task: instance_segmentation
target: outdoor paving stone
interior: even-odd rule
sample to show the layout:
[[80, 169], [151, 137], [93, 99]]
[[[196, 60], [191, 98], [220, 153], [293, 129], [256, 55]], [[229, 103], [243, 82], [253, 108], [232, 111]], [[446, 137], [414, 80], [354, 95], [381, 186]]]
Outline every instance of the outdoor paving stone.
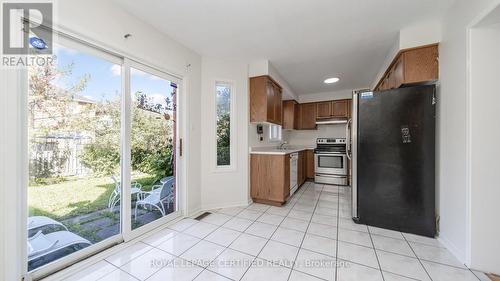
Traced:
[[97, 231], [96, 236], [100, 237], [101, 239], [105, 239], [114, 235], [118, 234], [120, 231], [120, 224], [115, 224], [115, 225], [101, 229], [102, 230]]

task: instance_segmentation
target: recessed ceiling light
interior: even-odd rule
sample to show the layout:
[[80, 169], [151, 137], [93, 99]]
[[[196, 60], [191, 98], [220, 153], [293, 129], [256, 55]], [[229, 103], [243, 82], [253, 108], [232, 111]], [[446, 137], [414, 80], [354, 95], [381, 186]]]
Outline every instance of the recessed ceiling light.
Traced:
[[335, 83], [339, 81], [340, 79], [336, 77], [332, 77], [334, 78], [329, 78], [325, 80], [324, 79], [324, 83], [329, 84]]

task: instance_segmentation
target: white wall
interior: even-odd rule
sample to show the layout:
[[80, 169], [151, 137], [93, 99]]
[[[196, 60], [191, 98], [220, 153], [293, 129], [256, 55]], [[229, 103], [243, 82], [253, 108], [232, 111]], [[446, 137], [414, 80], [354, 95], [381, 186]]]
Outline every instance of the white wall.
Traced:
[[288, 83], [281, 75], [269, 60], [257, 60], [259, 61], [254, 61], [249, 64], [248, 69], [248, 77], [254, 77], [264, 75], [268, 75], [274, 79], [282, 88], [282, 95], [284, 100], [292, 100], [290, 99], [298, 100], [298, 94], [294, 92]]
[[472, 29], [470, 40], [470, 57], [471, 61], [470, 68], [470, 137], [470, 164], [471, 212], [470, 216], [471, 226], [471, 267], [487, 272], [500, 273], [500, 225], [497, 220], [500, 213], [500, 192], [499, 177], [500, 165], [498, 161], [500, 157], [500, 130], [497, 124], [500, 101], [498, 86], [498, 70], [500, 66], [500, 6], [496, 14], [492, 15], [496, 18], [497, 23]]
[[[201, 85], [201, 57], [197, 54], [149, 26], [118, 9], [111, 2], [104, 0], [67, 0], [58, 2], [56, 16], [59, 24], [72, 33], [81, 38], [91, 38], [102, 45], [127, 54], [144, 62], [185, 76], [183, 93], [187, 97], [186, 120], [188, 124], [189, 138], [185, 140], [185, 148], [187, 164], [188, 211], [193, 212], [201, 208], [201, 178], [200, 163], [201, 155], [200, 144], [201, 136], [200, 131], [201, 109], [200, 97]], [[0, 271], [0, 280], [20, 280], [21, 254], [19, 247], [26, 240], [20, 233], [19, 225], [22, 221], [21, 211], [18, 205], [21, 200], [16, 192], [26, 188], [21, 181], [20, 161], [22, 161], [20, 150], [22, 143], [20, 135], [20, 107], [18, 98], [21, 97], [20, 84], [15, 77], [6, 76], [6, 72], [2, 71], [0, 99], [2, 107], [1, 114], [2, 125], [0, 134], [1, 138], [2, 157], [2, 172], [6, 175], [1, 177], [2, 191], [2, 198], [10, 198], [0, 206], [2, 236], [3, 250], [0, 254], [0, 262], [7, 270]], [[127, 33], [133, 34], [131, 38], [124, 40], [123, 35]], [[191, 64], [190, 70], [185, 69], [186, 64]], [[85, 11], [86, 17], [81, 13]]]
[[437, 21], [430, 21], [420, 22], [416, 24], [405, 27], [400, 30], [399, 47], [400, 50], [405, 49], [436, 43], [441, 41], [441, 22], [436, 20]]
[[273, 63], [269, 63], [269, 71], [268, 75], [272, 77], [282, 88], [282, 95], [284, 100], [290, 100], [292, 99], [297, 100], [299, 96], [298, 95], [298, 94], [293, 91], [291, 87], [288, 83], [281, 75], [278, 71], [272, 64]]
[[[214, 208], [247, 205], [249, 199], [248, 176], [248, 126], [249, 118], [248, 63], [236, 61], [227, 61], [210, 58], [202, 58], [202, 97], [201, 101], [203, 105], [201, 115], [202, 135], [202, 157], [201, 161], [202, 171], [201, 177], [202, 181], [201, 191], [202, 209], [207, 210]], [[233, 90], [231, 97], [234, 101], [234, 117], [231, 121], [232, 127], [231, 135], [235, 138], [232, 145], [235, 151], [234, 156], [231, 160], [234, 167], [228, 170], [216, 170], [216, 122], [215, 81], [223, 81], [232, 82]]]
[[[437, 181], [439, 193], [439, 210], [441, 218], [440, 229], [440, 238], [451, 251], [461, 260], [470, 263], [468, 245], [469, 238], [467, 225], [469, 220], [469, 215], [467, 211], [468, 204], [467, 173], [467, 129], [466, 124], [467, 98], [467, 26], [492, 5], [499, 2], [498, 0], [478, 0], [474, 1], [458, 0], [448, 12], [443, 22], [442, 39], [440, 46], [440, 89], [438, 97], [438, 148], [437, 152], [438, 162]], [[487, 242], [495, 243], [498, 239]]]

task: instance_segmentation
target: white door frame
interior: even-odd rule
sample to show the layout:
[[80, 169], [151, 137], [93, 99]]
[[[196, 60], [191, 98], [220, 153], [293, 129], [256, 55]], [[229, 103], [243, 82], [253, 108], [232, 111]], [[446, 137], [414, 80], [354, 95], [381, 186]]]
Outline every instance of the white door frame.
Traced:
[[466, 115], [466, 171], [465, 175], [466, 179], [466, 225], [465, 258], [464, 263], [470, 267], [472, 260], [472, 224], [471, 213], [472, 181], [471, 177], [472, 165], [471, 161], [472, 157], [472, 139], [471, 128], [472, 124], [471, 107], [472, 88], [471, 81], [471, 60], [472, 62], [471, 53], [471, 35], [474, 28], [487, 16], [500, 5], [500, 0], [495, 0], [484, 10], [475, 17], [466, 27]]
[[[126, 189], [128, 194], [124, 194], [127, 199], [122, 206], [122, 219], [124, 222], [122, 225], [122, 232], [125, 243], [179, 217], [183, 214], [184, 203], [179, 198], [185, 194], [183, 176], [182, 178], [183, 157], [180, 156], [179, 149], [180, 141], [182, 138], [182, 131], [177, 122], [176, 127], [176, 147], [174, 148], [176, 165], [176, 201], [177, 211], [151, 222], [136, 229], [132, 230], [131, 225], [131, 210], [130, 189]], [[127, 74], [128, 81], [124, 82], [125, 92], [125, 97], [123, 100], [122, 117], [125, 120], [131, 120], [131, 106], [130, 69], [133, 68], [177, 84], [176, 105], [176, 122], [180, 121], [180, 106], [182, 103], [180, 99], [182, 88], [182, 79], [169, 74], [155, 68], [133, 60], [125, 58], [123, 66]], [[131, 172], [130, 138], [124, 137], [124, 152], [123, 157], [122, 175], [128, 176], [121, 182], [131, 182], [130, 176]], [[122, 122], [127, 127], [123, 130], [128, 137], [131, 133], [131, 122]]]
[[122, 187], [121, 210], [120, 214], [121, 232], [93, 245], [27, 273], [27, 250], [26, 239], [28, 231], [26, 223], [22, 223], [26, 221], [29, 214], [27, 210], [28, 204], [27, 188], [28, 178], [27, 113], [26, 115], [27, 106], [26, 102], [28, 97], [27, 71], [20, 71], [20, 80], [24, 81], [21, 98], [21, 142], [25, 144], [21, 150], [24, 160], [20, 168], [23, 175], [21, 180], [23, 188], [20, 195], [22, 204], [19, 209], [22, 219], [20, 225], [21, 238], [17, 241], [21, 252], [23, 276], [34, 279], [42, 278], [75, 263], [95, 255], [114, 245], [129, 241], [169, 222], [185, 214], [187, 206], [186, 197], [186, 157], [179, 154], [179, 139], [185, 139], [187, 134], [185, 117], [186, 103], [186, 95], [182, 93], [186, 85], [182, 75], [178, 75], [149, 63], [112, 49], [92, 40], [81, 40], [82, 36], [77, 37], [65, 32], [54, 30], [57, 39], [67, 42], [71, 42], [86, 50], [90, 50], [92, 54], [101, 53], [101, 57], [108, 58], [114, 55], [112, 62], [121, 64], [122, 68], [121, 125], [121, 182], [130, 182], [131, 163], [130, 146], [131, 121], [130, 70], [131, 66], [155, 75], [177, 84], [177, 131], [176, 166], [177, 170], [176, 195], [178, 211], [136, 229], [131, 230], [131, 210], [130, 189]]

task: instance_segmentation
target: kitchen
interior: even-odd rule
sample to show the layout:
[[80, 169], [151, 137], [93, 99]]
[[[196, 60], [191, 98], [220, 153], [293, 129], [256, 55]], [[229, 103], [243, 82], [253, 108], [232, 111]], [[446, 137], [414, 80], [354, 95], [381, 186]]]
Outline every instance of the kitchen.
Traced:
[[[256, 129], [258, 142], [264, 142], [264, 132], [268, 131], [266, 137], [270, 145], [250, 147], [250, 193], [254, 202], [280, 206], [286, 203], [307, 180], [315, 183], [352, 187], [352, 217], [354, 221], [389, 229], [434, 237], [438, 218], [435, 214], [434, 152], [435, 140], [435, 85], [438, 80], [439, 66], [438, 43], [400, 50], [396, 55], [373, 91], [369, 90], [353, 90], [352, 98], [300, 103], [294, 100], [283, 100], [281, 86], [270, 76], [250, 77], [250, 130]], [[371, 186], [373, 179], [389, 172], [391, 166], [397, 166], [387, 181], [381, 180]], [[338, 76], [324, 80], [324, 84], [333, 84], [339, 81]], [[395, 133], [385, 130], [382, 136], [376, 134], [384, 124]], [[390, 106], [392, 111], [382, 110], [385, 106]], [[400, 141], [409, 148], [398, 147]], [[423, 198], [421, 202], [415, 204], [415, 198]], [[402, 160], [388, 155], [401, 155]], [[420, 163], [410, 167], [407, 162]], [[382, 152], [378, 154], [374, 153], [374, 147]], [[379, 206], [384, 206], [382, 213]], [[360, 218], [359, 213], [366, 214]], [[418, 184], [408, 184], [414, 181]]]
[[[88, 86], [75, 87], [44, 71], [38, 80], [22, 71], [2, 71], [2, 125], [2, 180], [0, 212], [0, 280], [271, 280], [281, 281], [420, 280], [451, 281], [494, 280], [493, 273], [500, 274], [498, 235], [499, 191], [497, 182], [500, 131], [494, 129], [498, 110], [497, 71], [500, 60], [500, 0], [265, 1], [194, 1], [71, 0], [55, 1], [54, 54], [62, 64], [75, 60], [74, 71], [64, 71], [68, 82], [81, 80]], [[98, 114], [73, 114], [67, 128], [52, 121], [36, 129], [42, 138], [31, 138], [30, 113], [44, 108], [29, 108], [34, 89], [50, 98], [54, 87], [31, 87], [35, 81], [52, 81], [64, 90], [54, 96], [65, 111], [67, 97], [83, 106], [96, 107]], [[77, 178], [54, 166], [47, 179], [37, 155], [68, 157], [54, 145], [41, 145], [43, 140], [65, 143], [67, 136], [90, 136], [89, 142], [77, 147], [84, 167]], [[51, 157], [50, 164], [68, 166], [75, 162]], [[72, 233], [67, 244], [58, 237]], [[81, 11], [89, 11], [93, 17], [80, 17]]]

